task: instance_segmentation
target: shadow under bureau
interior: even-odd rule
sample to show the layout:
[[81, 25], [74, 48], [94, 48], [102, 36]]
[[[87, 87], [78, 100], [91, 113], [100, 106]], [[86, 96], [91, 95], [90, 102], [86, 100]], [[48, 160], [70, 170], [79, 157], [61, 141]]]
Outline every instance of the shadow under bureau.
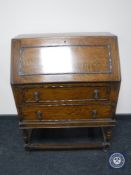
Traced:
[[[19, 125], [22, 130], [26, 149], [44, 149], [77, 148], [90, 148], [105, 147], [109, 146], [112, 133], [112, 127], [116, 125], [116, 119], [115, 114], [120, 84], [120, 70], [117, 37], [109, 33], [74, 33], [70, 34], [20, 35], [12, 40], [11, 65], [11, 84], [19, 117]], [[101, 143], [97, 143], [87, 144], [83, 143], [79, 144], [43, 144], [37, 143], [33, 144], [31, 141], [32, 134], [32, 130], [38, 130], [42, 128], [68, 128], [83, 128], [81, 127], [94, 128], [100, 128], [102, 132], [103, 140]]]

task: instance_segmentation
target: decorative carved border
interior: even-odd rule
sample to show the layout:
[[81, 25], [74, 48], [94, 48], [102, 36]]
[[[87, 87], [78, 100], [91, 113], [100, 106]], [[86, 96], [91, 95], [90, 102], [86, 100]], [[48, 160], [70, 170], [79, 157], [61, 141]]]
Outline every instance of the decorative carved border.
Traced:
[[44, 104], [48, 103], [52, 103], [55, 104], [56, 103], [63, 104], [63, 102], [90, 102], [94, 101], [92, 102], [96, 101], [94, 102], [99, 101], [105, 101], [110, 100], [108, 98], [104, 98], [100, 99], [90, 98], [91, 99], [87, 99], [73, 100], [72, 99], [66, 100], [42, 100], [38, 102], [34, 101], [36, 100], [32, 101], [34, 100], [30, 101], [32, 100], [28, 101], [30, 100], [26, 100], [23, 102], [28, 103], [34, 103], [32, 104], [37, 103], [37, 104], [40, 103], [38, 104], [42, 103], [46, 103]]
[[[18, 64], [18, 71], [17, 71], [19, 76], [32, 76], [36, 75], [34, 76], [41, 75], [56, 75], [71, 74], [111, 74], [112, 72], [112, 58], [111, 45], [109, 44], [105, 44], [107, 45], [63, 45], [47, 46], [37, 46], [25, 47], [21, 47], [19, 52], [20, 56]], [[94, 71], [78, 72], [70, 72], [54, 73], [44, 73], [32, 74], [34, 73], [29, 74], [25, 73], [22, 69], [22, 58], [23, 60], [22, 56], [24, 51], [24, 49], [33, 48], [42, 48], [45, 47], [96, 47], [100, 48], [98, 47], [102, 48], [100, 47], [108, 48], [108, 67], [109, 69], [105, 71]]]

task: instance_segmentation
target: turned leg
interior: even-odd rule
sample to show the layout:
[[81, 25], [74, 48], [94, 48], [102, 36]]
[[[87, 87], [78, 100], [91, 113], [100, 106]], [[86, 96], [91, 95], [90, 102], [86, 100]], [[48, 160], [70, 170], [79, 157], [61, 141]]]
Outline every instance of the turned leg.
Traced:
[[110, 145], [109, 141], [110, 142], [112, 135], [112, 128], [110, 127], [102, 128], [104, 127], [101, 128], [102, 130], [104, 142], [103, 143], [103, 147], [105, 152], [107, 151], [107, 147], [108, 149]]
[[22, 129], [23, 133], [23, 137], [25, 145], [25, 149], [28, 150], [29, 150], [29, 146], [31, 139], [32, 129]]
[[32, 130], [33, 129], [29, 129], [28, 132], [28, 143], [30, 143], [31, 142]]
[[26, 144], [28, 144], [28, 133], [26, 129], [22, 129], [24, 142]]
[[106, 141], [109, 142], [111, 140], [112, 136], [112, 128], [110, 127], [109, 127], [105, 128]]

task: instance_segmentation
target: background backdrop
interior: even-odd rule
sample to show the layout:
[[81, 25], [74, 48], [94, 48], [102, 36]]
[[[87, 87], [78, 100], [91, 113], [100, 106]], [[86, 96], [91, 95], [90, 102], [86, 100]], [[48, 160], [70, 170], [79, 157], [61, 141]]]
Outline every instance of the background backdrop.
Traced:
[[131, 0], [21, 0], [0, 0], [0, 114], [17, 114], [14, 101], [10, 85], [10, 54], [11, 38], [19, 34], [38, 33], [81, 32], [110, 32], [118, 36], [120, 57], [121, 64], [122, 80], [118, 105], [117, 106], [117, 113], [120, 114], [127, 113], [131, 113]]

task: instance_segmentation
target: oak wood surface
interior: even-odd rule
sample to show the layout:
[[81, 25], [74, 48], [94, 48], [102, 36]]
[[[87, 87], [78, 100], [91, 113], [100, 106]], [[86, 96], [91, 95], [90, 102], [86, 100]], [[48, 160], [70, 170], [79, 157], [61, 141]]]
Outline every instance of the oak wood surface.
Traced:
[[49, 82], [95, 82], [106, 81], [104, 82], [111, 81], [120, 81], [120, 73], [119, 56], [117, 42], [117, 37], [115, 36], [107, 35], [103, 37], [101, 36], [92, 36], [88, 36], [66, 37], [52, 37], [28, 38], [16, 38], [12, 40], [12, 55], [11, 78], [11, 83], [14, 84], [42, 83]]
[[112, 112], [112, 106], [103, 104], [102, 106], [97, 104], [89, 104], [87, 105], [62, 105], [56, 106], [58, 105], [43, 106], [37, 105], [25, 106], [21, 108], [22, 112], [23, 120], [40, 120], [38, 121], [45, 120], [69, 120], [82, 119], [86, 119], [90, 118], [94, 119], [101, 118], [111, 118]]
[[[23, 130], [24, 140], [26, 140], [26, 147], [39, 148], [54, 148], [50, 145], [40, 146], [39, 144], [31, 146], [29, 137], [32, 129], [47, 128], [61, 128], [68, 127], [66, 128], [83, 127], [102, 127], [103, 135], [105, 140], [102, 145], [108, 141], [108, 145], [111, 138], [111, 127], [116, 125], [116, 120], [115, 115], [117, 104], [121, 78], [120, 71], [119, 55], [117, 37], [109, 33], [85, 33], [81, 34], [64, 34], [56, 35], [58, 34], [48, 35], [22, 35], [12, 39], [11, 64], [11, 84], [20, 121], [18, 126]], [[55, 145], [56, 148], [60, 148], [60, 145]], [[71, 148], [74, 146], [68, 145], [67, 148]], [[79, 148], [85, 148], [84, 144]], [[92, 145], [93, 148], [99, 145]], [[61, 145], [61, 149], [66, 146]], [[75, 145], [76, 149], [80, 146]], [[90, 147], [87, 144], [86, 147]]]

